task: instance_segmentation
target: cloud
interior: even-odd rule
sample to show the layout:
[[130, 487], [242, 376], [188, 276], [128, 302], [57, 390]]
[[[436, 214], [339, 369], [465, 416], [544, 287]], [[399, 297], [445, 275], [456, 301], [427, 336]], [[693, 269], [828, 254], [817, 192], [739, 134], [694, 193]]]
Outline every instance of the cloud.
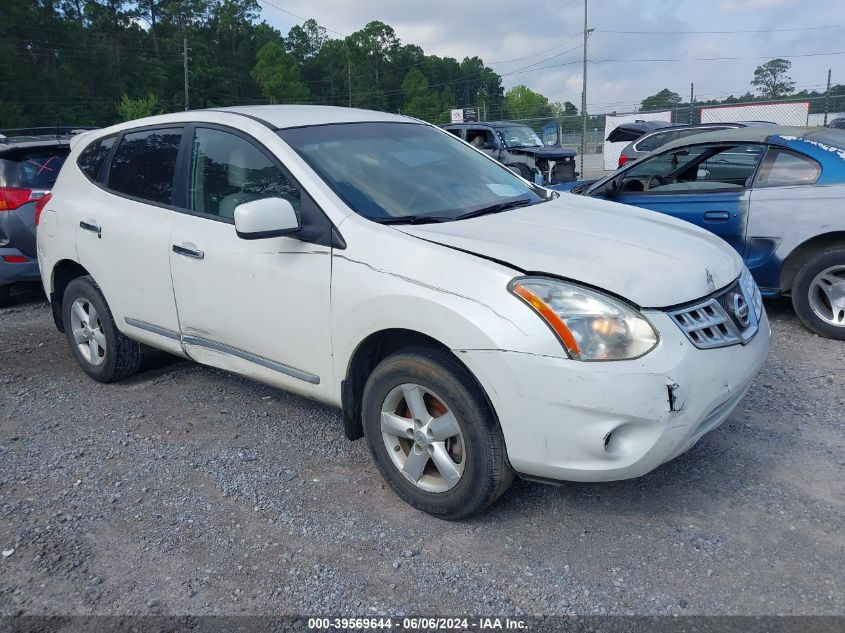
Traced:
[[[729, 22], [712, 4], [671, 0], [596, 0], [590, 3], [589, 25], [597, 30], [589, 38], [588, 101], [591, 110], [633, 110], [642, 99], [666, 87], [688, 98], [691, 81], [698, 96], [740, 95], [749, 90], [754, 68], [765, 61], [753, 57], [837, 49], [829, 43], [845, 35], [845, 30], [777, 32], [770, 30], [840, 23], [840, 0], [817, 0], [812, 11], [796, 15], [794, 0], [721, 0], [720, 10], [733, 12]], [[580, 45], [583, 22], [583, 4], [556, 0], [536, 0], [529, 5], [498, 0], [486, 3], [482, 9], [474, 4], [442, 0], [404, 0], [398, 3], [381, 0], [321, 0], [287, 0], [285, 9], [344, 33], [351, 33], [374, 19], [392, 25], [403, 42], [420, 45], [426, 53], [458, 58], [477, 55], [501, 74], [506, 88], [522, 83], [555, 101], [569, 101], [581, 105], [581, 48], [565, 52]], [[843, 57], [796, 58], [791, 74], [801, 88], [823, 83], [827, 67]], [[262, 3], [262, 16], [285, 33], [294, 22], [290, 16]], [[764, 32], [736, 34], [694, 34], [689, 31], [720, 31], [730, 29]], [[743, 57], [734, 61], [692, 61], [704, 57]], [[641, 59], [678, 60], [645, 62]]]
[[718, 6], [718, 10], [725, 12], [738, 12], [757, 11], [774, 7], [787, 5], [796, 4], [798, 0], [722, 0]]

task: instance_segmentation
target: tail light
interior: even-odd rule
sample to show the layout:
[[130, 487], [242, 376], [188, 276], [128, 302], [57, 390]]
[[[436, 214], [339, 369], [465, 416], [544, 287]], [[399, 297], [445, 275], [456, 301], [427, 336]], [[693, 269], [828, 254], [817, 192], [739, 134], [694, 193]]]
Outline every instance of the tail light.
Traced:
[[43, 210], [46, 205], [52, 198], [52, 194], [46, 193], [40, 198], [36, 204], [35, 209], [34, 220], [36, 228], [39, 225], [41, 214]]
[[0, 211], [10, 211], [16, 209], [24, 204], [33, 200], [33, 191], [30, 189], [26, 189], [7, 187], [0, 187]]
[[622, 167], [629, 159], [630, 161], [630, 157], [623, 154], [622, 156], [621, 154], [618, 160], [618, 167]]

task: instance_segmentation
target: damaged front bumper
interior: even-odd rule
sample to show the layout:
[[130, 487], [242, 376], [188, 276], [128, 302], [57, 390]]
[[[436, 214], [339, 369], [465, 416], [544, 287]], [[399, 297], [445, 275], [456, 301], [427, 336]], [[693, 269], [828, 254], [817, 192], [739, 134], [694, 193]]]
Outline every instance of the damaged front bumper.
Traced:
[[511, 465], [521, 475], [542, 479], [580, 481], [608, 481], [638, 477], [690, 449], [703, 435], [722, 424], [742, 398], [767, 356], [772, 331], [764, 311], [757, 334], [747, 344], [704, 350], [695, 348], [664, 312], [643, 311], [660, 333], [660, 344], [644, 357], [630, 361], [584, 362], [549, 356], [497, 350], [454, 350], [484, 386], [500, 420]]

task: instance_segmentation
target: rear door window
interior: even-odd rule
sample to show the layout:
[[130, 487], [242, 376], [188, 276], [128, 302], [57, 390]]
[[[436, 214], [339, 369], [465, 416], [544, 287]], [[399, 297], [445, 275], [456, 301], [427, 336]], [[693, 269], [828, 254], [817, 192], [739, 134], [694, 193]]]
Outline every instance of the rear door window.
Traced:
[[182, 136], [182, 128], [155, 129], [126, 133], [123, 137], [116, 151], [109, 170], [108, 187], [115, 192], [159, 204], [172, 205], [176, 159]]
[[78, 166], [87, 176], [93, 180], [97, 180], [105, 160], [110, 150], [114, 143], [115, 137], [112, 136], [95, 142], [91, 144], [82, 151], [77, 161]]

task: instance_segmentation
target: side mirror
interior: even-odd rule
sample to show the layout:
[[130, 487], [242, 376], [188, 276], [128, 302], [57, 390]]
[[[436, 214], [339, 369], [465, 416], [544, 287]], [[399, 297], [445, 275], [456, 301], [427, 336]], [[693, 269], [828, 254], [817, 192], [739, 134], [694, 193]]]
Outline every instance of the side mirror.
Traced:
[[282, 198], [270, 197], [239, 204], [234, 211], [235, 228], [238, 236], [243, 239], [261, 239], [289, 235], [300, 230], [301, 224], [290, 202]]

